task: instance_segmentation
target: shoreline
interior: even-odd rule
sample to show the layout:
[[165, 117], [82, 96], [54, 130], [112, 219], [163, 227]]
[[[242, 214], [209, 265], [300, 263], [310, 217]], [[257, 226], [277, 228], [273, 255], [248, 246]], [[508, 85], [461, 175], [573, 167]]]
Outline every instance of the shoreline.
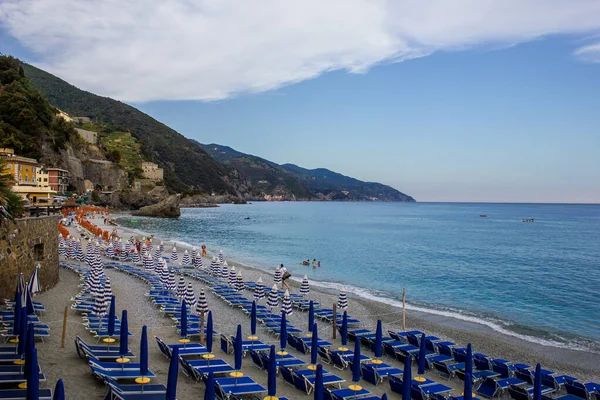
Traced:
[[[495, 357], [499, 357], [534, 365], [539, 361], [544, 368], [554, 370], [558, 373], [573, 375], [581, 379], [594, 380], [600, 378], [600, 354], [585, 350], [560, 347], [554, 345], [538, 343], [518, 337], [518, 333], [513, 334], [500, 332], [483, 323], [459, 318], [439, 312], [438, 313], [407, 306], [406, 319], [407, 329], [418, 329], [465, 346], [470, 342], [476, 351]], [[349, 314], [361, 320], [363, 327], [374, 330], [377, 319], [381, 319], [384, 324], [384, 330], [390, 329], [401, 330], [401, 308], [394, 304], [388, 304], [382, 299], [364, 297], [352, 291], [347, 291], [348, 296], [352, 301]], [[326, 283], [310, 281], [310, 295], [325, 307], [336, 302], [340, 284], [332, 284], [330, 288]], [[267, 287], [272, 286], [272, 275], [264, 269], [236, 262], [235, 257], [226, 257], [228, 265], [233, 266], [246, 277], [250, 274], [255, 281], [260, 276]], [[150, 233], [118, 225], [119, 233], [121, 237], [140, 236]], [[193, 247], [201, 247], [184, 242], [168, 240], [167, 243], [177, 243], [178, 250], [187, 250], [191, 252]], [[302, 274], [291, 278], [290, 285], [295, 292], [299, 289]], [[132, 217], [129, 213], [112, 214], [114, 219]], [[154, 235], [154, 241], [161, 241], [160, 236]], [[102, 221], [95, 220], [95, 224], [102, 225]], [[216, 255], [208, 254], [208, 260]]]

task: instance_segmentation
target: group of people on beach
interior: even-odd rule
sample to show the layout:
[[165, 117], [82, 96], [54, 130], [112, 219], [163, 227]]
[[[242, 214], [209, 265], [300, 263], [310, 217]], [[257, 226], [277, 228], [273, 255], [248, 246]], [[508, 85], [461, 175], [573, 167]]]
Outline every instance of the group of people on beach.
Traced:
[[[320, 269], [321, 265], [321, 261], [319, 259], [318, 263], [316, 259], [313, 259], [312, 263], [312, 267], [315, 268], [318, 266]], [[302, 261], [302, 265], [307, 266], [311, 265], [310, 259], [309, 259]]]

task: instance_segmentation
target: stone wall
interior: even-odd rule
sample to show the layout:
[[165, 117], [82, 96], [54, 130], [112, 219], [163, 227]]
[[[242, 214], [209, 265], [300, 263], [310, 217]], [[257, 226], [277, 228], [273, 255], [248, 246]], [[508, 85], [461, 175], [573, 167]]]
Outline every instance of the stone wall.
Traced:
[[76, 128], [76, 129], [79, 134], [86, 142], [94, 145], [98, 143], [97, 137], [97, 133], [92, 131], [84, 130], [85, 129]]
[[59, 281], [58, 230], [58, 216], [46, 216], [34, 218], [25, 218], [12, 220], [0, 219], [0, 299], [13, 297], [19, 273], [23, 273], [25, 280], [28, 281], [36, 265], [40, 263], [39, 278], [42, 291], [51, 288]]

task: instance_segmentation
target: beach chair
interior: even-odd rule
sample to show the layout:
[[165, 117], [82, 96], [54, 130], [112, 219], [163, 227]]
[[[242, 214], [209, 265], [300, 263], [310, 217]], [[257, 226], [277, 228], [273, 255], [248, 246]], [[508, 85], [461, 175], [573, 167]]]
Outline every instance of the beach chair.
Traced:
[[163, 399], [166, 392], [166, 386], [161, 384], [147, 384], [143, 385], [137, 384], [120, 384], [117, 382], [110, 380], [105, 380], [108, 388], [108, 393], [105, 398], [105, 400], [132, 400], [136, 399], [145, 400]]
[[569, 394], [586, 399], [591, 399], [592, 395], [596, 390], [600, 389], [600, 384], [593, 382], [583, 383], [578, 381], [566, 380], [564, 386], [568, 394]]
[[342, 370], [347, 369], [349, 365], [347, 361], [338, 353], [334, 352], [330, 352], [330, 358], [332, 363], [335, 368]]
[[332, 400], [342, 400], [359, 398], [363, 398], [372, 393], [363, 388], [360, 390], [356, 391], [346, 388], [343, 389], [338, 389], [330, 390], [326, 389], [325, 392], [329, 392]]
[[256, 351], [252, 350], [250, 350], [250, 355], [253, 362], [256, 367], [262, 370], [264, 370], [266, 369], [260, 356]]
[[[473, 371], [472, 378], [473, 384], [476, 384], [480, 381], [489, 377], [499, 377], [500, 375], [499, 373], [492, 371], [486, 370], [484, 371]], [[456, 369], [454, 375], [459, 379], [464, 382], [465, 378], [464, 365], [463, 368]]]
[[[137, 378], [141, 376], [139, 367], [139, 363], [137, 369], [110, 370], [108, 370], [101, 368], [97, 365], [90, 361], [89, 365], [93, 375], [99, 379], [103, 381], [107, 378], [115, 381], [124, 380], [129, 380]], [[149, 370], [145, 376], [151, 378], [156, 376], [153, 372]]]
[[280, 367], [279, 370], [280, 371], [285, 383], [286, 383], [294, 387], [295, 387], [295, 382], [293, 374], [291, 368], [284, 367]]
[[450, 393], [453, 389], [450, 387], [442, 384], [436, 383], [431, 383], [433, 384], [423, 385], [424, 386], [411, 385], [411, 395], [412, 399], [419, 400], [428, 400], [431, 394], [443, 395], [445, 393]]
[[[0, 389], [0, 399], [5, 400], [25, 400], [27, 397], [27, 389]], [[52, 389], [45, 389], [39, 388], [39, 395], [38, 400], [52, 400]]]
[[319, 356], [321, 360], [324, 364], [329, 364], [332, 362], [331, 359], [330, 354], [328, 349], [321, 346], [319, 346], [317, 350]]
[[542, 373], [542, 384], [549, 387], [553, 388], [557, 392], [564, 388], [565, 383], [568, 381], [576, 381], [579, 379], [566, 375], [559, 375], [544, 373]]
[[266, 388], [255, 382], [252, 378], [244, 376], [239, 378], [219, 378], [215, 379], [215, 388], [220, 398], [226, 399], [242, 397], [257, 397], [258, 394], [266, 392]]
[[500, 374], [501, 378], [506, 379], [512, 376], [513, 375], [514, 367], [507, 360], [499, 359], [492, 359], [491, 362], [492, 370]]
[[526, 384], [526, 382], [514, 377], [508, 378], [498, 379], [490, 377], [483, 380], [476, 389], [475, 392], [481, 396], [490, 398], [497, 397], [505, 393], [509, 386], [512, 385], [517, 386]]

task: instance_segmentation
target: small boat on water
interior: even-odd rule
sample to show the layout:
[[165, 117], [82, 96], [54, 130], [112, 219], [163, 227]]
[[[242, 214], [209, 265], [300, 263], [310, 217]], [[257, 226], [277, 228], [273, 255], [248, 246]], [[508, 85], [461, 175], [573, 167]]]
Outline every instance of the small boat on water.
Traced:
[[487, 217], [487, 214], [480, 214], [480, 217]]
[[522, 222], [534, 222], [534, 218], [524, 218], [523, 217]]

